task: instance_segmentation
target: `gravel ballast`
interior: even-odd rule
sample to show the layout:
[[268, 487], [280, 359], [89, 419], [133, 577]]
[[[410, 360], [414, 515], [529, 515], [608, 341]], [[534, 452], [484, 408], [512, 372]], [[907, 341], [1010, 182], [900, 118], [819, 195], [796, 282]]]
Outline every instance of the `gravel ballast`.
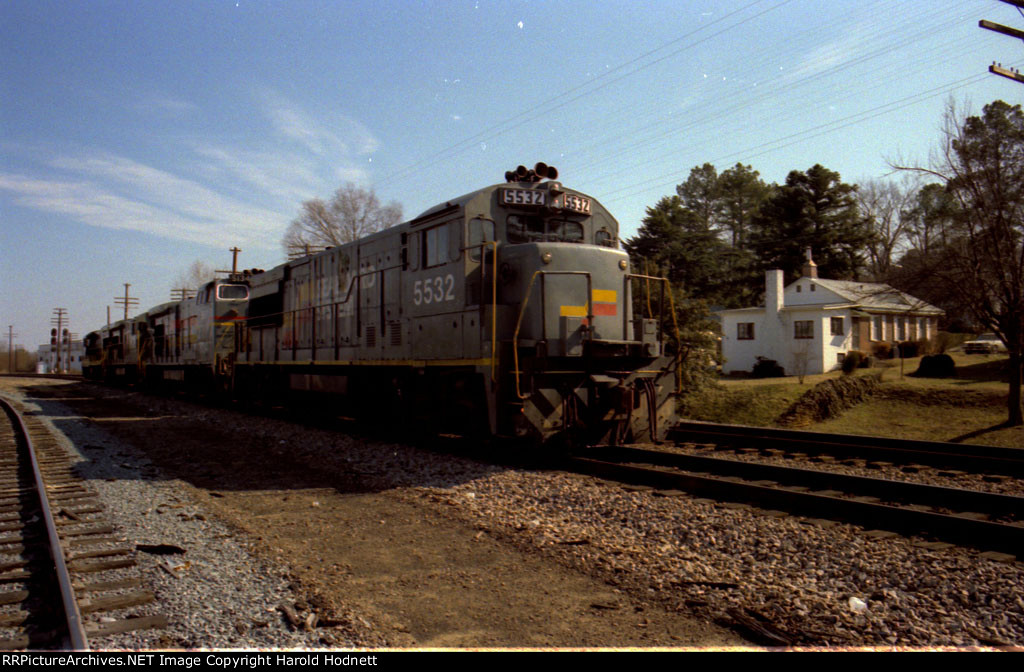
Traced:
[[[244, 427], [245, 434], [282, 457], [359, 482], [367, 490], [380, 491], [476, 527], [504, 543], [599, 578], [623, 592], [712, 621], [727, 623], [758, 643], [842, 646], [906, 646], [911, 647], [1024, 645], [1024, 562], [991, 560], [976, 550], [957, 547], [937, 549], [916, 539], [887, 534], [870, 534], [856, 526], [820, 521], [683, 496], [665, 497], [569, 474], [511, 469], [395, 443], [365, 439], [163, 398], [145, 398], [154, 415], [173, 413], [200, 427]], [[134, 542], [179, 544], [189, 551], [173, 561], [190, 560], [191, 568], [155, 587], [161, 593], [194, 593], [181, 608], [161, 604], [160, 610], [185, 628], [175, 636], [180, 646], [315, 646], [315, 633], [291, 632], [273, 612], [279, 602], [299, 598], [288, 593], [288, 570], [258, 563], [227, 527], [207, 518], [186, 493], [189, 487], [170, 481], [138, 480], [122, 461], [143, 472], [150, 467], [93, 428], [60, 422], [58, 426], [78, 444], [103, 446], [107, 472], [95, 474], [113, 498], [126, 497], [125, 522], [117, 522]], [[204, 564], [205, 551], [218, 556], [221, 546], [238, 548], [238, 565]], [[161, 633], [137, 633], [128, 648], [157, 645]], [[220, 602], [226, 592], [245, 594], [238, 607]], [[196, 640], [197, 617], [211, 633], [209, 642]]]
[[[302, 601], [289, 590], [290, 578], [286, 568], [273, 567], [254, 556], [228, 527], [209, 517], [188, 496], [189, 486], [179, 481], [161, 479], [159, 473], [135, 447], [119, 441], [109, 433], [75, 418], [72, 412], [49, 400], [41, 415], [73, 457], [77, 472], [96, 491], [105, 507], [102, 518], [116, 527], [117, 534], [130, 544], [171, 545], [186, 549], [184, 554], [156, 555], [138, 551], [135, 556], [146, 587], [160, 596], [156, 603], [133, 608], [122, 615], [164, 614], [170, 623], [167, 628], [136, 631], [100, 637], [94, 645], [110, 649], [200, 648], [292, 648], [322, 645], [319, 633], [294, 630], [285, 623], [277, 606]], [[11, 381], [1, 381], [0, 390], [29, 412], [41, 412], [40, 404], [26, 397]], [[335, 644], [352, 646], [350, 641]]]

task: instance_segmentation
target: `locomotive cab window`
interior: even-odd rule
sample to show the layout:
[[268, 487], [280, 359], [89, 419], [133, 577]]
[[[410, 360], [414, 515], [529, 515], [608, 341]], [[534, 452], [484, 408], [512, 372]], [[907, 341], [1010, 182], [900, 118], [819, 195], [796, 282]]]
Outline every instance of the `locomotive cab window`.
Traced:
[[545, 231], [544, 221], [540, 216], [526, 215], [509, 215], [506, 222], [507, 238], [510, 243], [523, 243], [534, 242], [543, 240]]
[[555, 219], [548, 222], [549, 228], [548, 239], [559, 242], [582, 242], [584, 238], [584, 229], [580, 222], [568, 220]]
[[443, 224], [424, 231], [423, 260], [423, 267], [431, 267], [441, 265], [449, 261], [449, 229], [447, 224]]
[[218, 286], [217, 297], [220, 300], [243, 300], [248, 298], [248, 288], [243, 285], [232, 285], [222, 285]]
[[538, 215], [522, 215], [514, 214], [507, 217], [506, 224], [506, 234], [509, 243], [550, 242], [570, 242], [579, 243], [584, 241], [584, 229], [581, 222], [573, 220], [559, 218], [546, 220]]
[[482, 255], [487, 247], [485, 243], [491, 242], [495, 240], [494, 223], [493, 221], [476, 218], [470, 221], [467, 246], [469, 250], [470, 257], [472, 261], [477, 262], [481, 260]]

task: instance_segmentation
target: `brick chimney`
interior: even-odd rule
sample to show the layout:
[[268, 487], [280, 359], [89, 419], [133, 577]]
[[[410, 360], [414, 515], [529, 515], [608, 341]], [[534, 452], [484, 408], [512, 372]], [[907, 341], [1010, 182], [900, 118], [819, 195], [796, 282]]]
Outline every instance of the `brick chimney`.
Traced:
[[805, 249], [806, 260], [802, 268], [802, 277], [815, 278], [818, 278], [817, 266], [812, 258], [812, 250], [810, 246]]

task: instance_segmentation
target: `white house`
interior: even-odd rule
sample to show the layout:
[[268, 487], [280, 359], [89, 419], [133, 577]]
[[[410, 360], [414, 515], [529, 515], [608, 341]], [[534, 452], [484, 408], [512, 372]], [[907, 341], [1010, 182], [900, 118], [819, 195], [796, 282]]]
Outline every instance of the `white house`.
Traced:
[[759, 357], [775, 360], [791, 375], [821, 373], [839, 368], [846, 354], [853, 350], [873, 355], [883, 344], [887, 349], [894, 342], [929, 340], [937, 335], [937, 321], [944, 311], [885, 284], [817, 278], [817, 268], [808, 252], [808, 259], [803, 268], [803, 276], [784, 287], [782, 270], [766, 271], [766, 306], [718, 311], [722, 324], [723, 373], [752, 370]]

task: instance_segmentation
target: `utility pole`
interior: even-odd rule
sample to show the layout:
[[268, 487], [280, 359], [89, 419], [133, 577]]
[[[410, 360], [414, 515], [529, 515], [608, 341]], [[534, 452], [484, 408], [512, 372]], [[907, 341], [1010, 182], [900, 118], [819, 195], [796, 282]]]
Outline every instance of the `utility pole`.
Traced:
[[242, 250], [236, 247], [233, 247], [228, 250], [231, 251], [233, 255], [232, 269], [230, 272], [225, 270], [215, 270], [216, 273], [229, 273], [230, 280], [235, 280], [238, 273], [237, 268], [237, 263], [238, 255]]
[[8, 365], [8, 373], [14, 373], [14, 362], [16, 362], [16, 358], [12, 359], [14, 350], [13, 349], [13, 337], [17, 335], [13, 331], [13, 325], [9, 325], [9, 344], [8, 348], [9, 352]]
[[194, 298], [196, 294], [196, 290], [188, 288], [171, 288], [171, 301], [184, 301], [191, 298]]
[[124, 283], [125, 289], [124, 297], [114, 297], [115, 304], [122, 305], [124, 306], [124, 319], [127, 320], [129, 313], [129, 309], [137, 306], [139, 302], [138, 298], [134, 297], [131, 297], [129, 293], [130, 283]]
[[[1024, 41], [1024, 31], [999, 24], [986, 20], [979, 20], [979, 27], [1006, 35]], [[1020, 83], [1024, 83], [1024, 77], [1017, 68], [1004, 68], [1001, 63], [994, 62], [989, 67], [989, 72], [1016, 81]], [[1024, 0], [999, 0], [1002, 2], [1017, 7], [1019, 12], [1024, 16]]]
[[67, 310], [64, 308], [53, 308], [54, 317], [51, 317], [51, 325], [55, 325], [51, 330], [51, 346], [55, 346], [55, 358], [54, 373], [61, 373], [62, 360], [61, 351], [61, 342], [63, 339], [63, 332], [66, 331], [65, 325], [68, 323], [67, 319]]

